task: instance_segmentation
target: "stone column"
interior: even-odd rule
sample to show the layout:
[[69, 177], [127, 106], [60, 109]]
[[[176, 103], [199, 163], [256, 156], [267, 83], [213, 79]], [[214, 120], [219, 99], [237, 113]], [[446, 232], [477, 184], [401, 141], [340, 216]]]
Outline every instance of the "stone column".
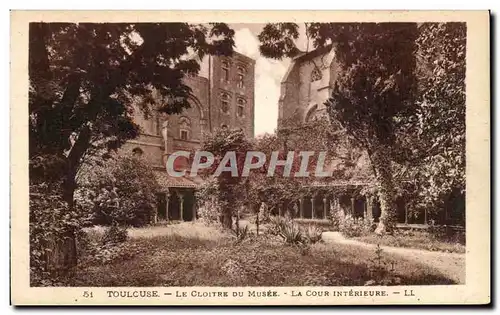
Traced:
[[404, 203], [405, 217], [405, 222], [403, 223], [408, 224], [408, 207], [406, 203]]
[[428, 224], [427, 213], [427, 209], [425, 209], [424, 212], [424, 224], [427, 225]]
[[333, 202], [333, 207], [335, 212], [339, 212], [341, 211], [340, 206], [340, 204], [339, 197], [334, 197]]
[[197, 208], [197, 203], [195, 198], [193, 197], [192, 214], [192, 221], [193, 223], [196, 222]]
[[165, 204], [166, 202], [165, 207], [166, 207], [165, 212], [166, 218], [165, 218], [168, 223], [169, 219], [169, 198], [170, 196], [168, 188], [167, 189], [167, 190], [165, 194]]
[[327, 213], [329, 208], [328, 205], [328, 200], [327, 198], [323, 198], [323, 219], [327, 219]]
[[184, 209], [184, 196], [182, 194], [178, 194], [179, 196], [180, 206], [179, 204], [180, 210], [180, 221], [184, 221], [183, 215]]
[[200, 131], [202, 138], [203, 136], [203, 134], [206, 130], [207, 120], [205, 119], [200, 119]]
[[303, 198], [300, 198], [299, 201], [299, 216], [302, 220], [303, 216], [303, 202], [304, 204]]
[[371, 196], [369, 196], [365, 199], [367, 200], [366, 207], [366, 212], [367, 216], [369, 219], [373, 219], [373, 197]]
[[168, 120], [164, 120], [162, 124], [162, 128], [161, 131], [164, 142], [164, 153], [167, 154], [168, 154]]
[[351, 216], [353, 216], [354, 218], [355, 210], [355, 198], [353, 197], [351, 197], [351, 207], [350, 212]]
[[314, 219], [315, 217], [315, 206], [314, 202], [315, 200], [313, 196], [310, 200], [311, 200], [311, 219]]

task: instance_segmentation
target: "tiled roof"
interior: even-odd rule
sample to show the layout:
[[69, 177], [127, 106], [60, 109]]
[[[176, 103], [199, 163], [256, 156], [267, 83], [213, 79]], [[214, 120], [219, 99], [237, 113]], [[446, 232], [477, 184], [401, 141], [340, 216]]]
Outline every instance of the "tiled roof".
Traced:
[[186, 176], [182, 177], [175, 177], [169, 176], [166, 171], [154, 171], [155, 176], [158, 183], [162, 188], [175, 188], [173, 187], [180, 188], [195, 188], [202, 184], [203, 180], [198, 176], [194, 177], [190, 177]]

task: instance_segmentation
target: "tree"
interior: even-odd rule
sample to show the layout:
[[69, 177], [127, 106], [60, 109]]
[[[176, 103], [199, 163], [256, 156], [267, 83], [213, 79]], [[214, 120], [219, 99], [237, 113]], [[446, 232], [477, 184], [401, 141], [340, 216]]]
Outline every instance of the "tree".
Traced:
[[184, 23], [141, 23], [135, 24], [111, 23], [31, 23], [29, 37], [29, 75], [30, 83], [29, 98], [30, 132], [29, 154], [30, 160], [30, 181], [39, 182], [63, 179], [62, 192], [64, 200], [73, 208], [73, 196], [76, 185], [75, 178], [85, 156], [93, 153], [96, 148], [114, 149], [138, 134], [138, 127], [132, 121], [132, 104], [136, 102], [147, 115], [157, 105], [157, 110], [168, 113], [177, 113], [189, 106], [188, 99], [192, 90], [182, 82], [185, 76], [198, 74], [199, 66], [195, 59], [185, 57], [192, 52], [200, 58], [207, 54], [230, 54], [234, 45], [233, 37], [234, 33], [226, 24], [216, 23], [205, 25], [196, 25]]
[[[306, 35], [313, 40], [314, 48], [330, 45], [335, 45], [336, 57], [341, 67], [341, 73], [336, 81], [331, 98], [327, 103], [331, 120], [340, 123], [347, 134], [356, 139], [357, 145], [368, 152], [379, 188], [378, 193], [382, 211], [377, 233], [392, 232], [395, 221], [394, 189], [392, 163], [393, 147], [400, 117], [410, 115], [414, 107], [416, 84], [415, 74], [416, 60], [416, 39], [418, 31], [416, 23], [311, 23], [306, 26]], [[286, 25], [287, 31], [280, 38], [272, 27], [265, 28], [259, 38], [261, 42], [261, 53], [268, 57], [277, 58], [296, 55], [297, 50], [290, 45], [290, 39], [297, 38], [298, 25]]]
[[423, 23], [419, 28], [419, 36], [417, 40], [417, 54], [418, 62], [417, 67], [418, 87], [419, 91], [414, 115], [406, 117], [402, 124], [403, 128], [398, 136], [399, 147], [406, 149], [405, 154], [401, 154], [406, 162], [401, 170], [406, 176], [415, 178], [419, 187], [420, 205], [434, 212], [443, 210], [450, 199], [463, 198], [465, 193], [465, 110], [466, 30], [466, 23]]
[[[219, 206], [221, 207], [221, 211], [219, 219], [224, 228], [231, 229], [233, 223], [232, 218], [234, 214], [238, 214], [239, 208], [245, 205], [247, 200], [245, 191], [246, 179], [241, 176], [247, 152], [251, 150], [252, 146], [251, 142], [247, 140], [242, 130], [237, 129], [233, 130], [226, 128], [216, 129], [213, 134], [209, 134], [204, 138], [201, 146], [201, 150], [211, 152], [214, 156], [214, 162], [209, 168], [204, 171], [203, 176], [207, 178], [212, 176], [223, 162], [225, 166], [231, 166], [231, 163], [236, 162], [237, 170], [236, 175], [229, 171], [223, 171], [215, 177], [217, 188], [210, 190], [217, 194], [216, 198]], [[225, 161], [224, 158], [228, 152], [234, 152], [234, 160]], [[239, 231], [239, 227], [237, 223], [237, 231]]]

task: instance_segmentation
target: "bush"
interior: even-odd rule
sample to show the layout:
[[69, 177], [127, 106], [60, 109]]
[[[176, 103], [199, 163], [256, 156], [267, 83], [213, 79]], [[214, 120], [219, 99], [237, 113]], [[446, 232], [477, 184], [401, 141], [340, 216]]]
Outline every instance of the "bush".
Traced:
[[313, 244], [321, 241], [322, 237], [323, 230], [314, 225], [312, 225], [302, 228], [299, 224], [288, 218], [276, 216], [270, 218], [270, 226], [267, 233], [281, 237], [285, 243], [290, 244]]
[[322, 229], [321, 229], [314, 225], [311, 225], [305, 229], [305, 238], [310, 244], [314, 244], [321, 241], [322, 239], [322, 233], [323, 233]]
[[355, 237], [364, 236], [369, 234], [374, 231], [375, 226], [372, 219], [364, 218], [357, 218], [350, 216], [352, 215], [347, 215], [339, 214], [338, 218], [339, 230], [341, 234], [347, 237]]
[[[31, 285], [36, 286], [52, 285], [53, 277], [55, 274], [72, 267], [76, 264], [76, 248], [74, 252], [74, 234], [80, 230], [80, 222], [78, 213], [70, 209], [59, 193], [61, 190], [58, 184], [50, 186], [45, 183], [40, 184], [31, 184], [29, 188], [30, 197], [29, 218], [30, 258], [30, 277]], [[63, 252], [59, 251], [64, 248]]]
[[104, 243], [107, 244], [117, 244], [122, 243], [126, 241], [128, 237], [128, 233], [126, 228], [118, 226], [117, 224], [114, 224], [108, 228], [104, 234], [103, 239]]
[[140, 158], [129, 156], [121, 156], [104, 161], [100, 161], [82, 166], [81, 174], [78, 178], [79, 187], [75, 192], [75, 205], [79, 212], [84, 214], [87, 225], [110, 225], [114, 223], [121, 225], [143, 226], [152, 222], [156, 211], [156, 193], [160, 190], [150, 166]]
[[279, 235], [287, 244], [299, 244], [304, 242], [305, 240], [299, 225], [290, 220], [287, 220], [285, 224], [283, 226]]

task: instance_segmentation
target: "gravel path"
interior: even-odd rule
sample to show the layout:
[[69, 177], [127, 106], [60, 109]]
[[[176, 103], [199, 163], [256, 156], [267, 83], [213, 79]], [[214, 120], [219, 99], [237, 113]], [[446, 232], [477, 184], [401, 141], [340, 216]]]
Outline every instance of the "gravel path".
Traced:
[[[407, 259], [430, 266], [440, 271], [444, 275], [456, 281], [461, 284], [465, 284], [465, 254], [437, 252], [415, 249], [398, 247], [380, 246], [385, 252], [400, 255]], [[338, 243], [363, 247], [367, 249], [374, 250], [377, 245], [362, 242], [355, 240], [347, 239], [338, 232], [323, 232], [323, 240], [328, 243]]]

